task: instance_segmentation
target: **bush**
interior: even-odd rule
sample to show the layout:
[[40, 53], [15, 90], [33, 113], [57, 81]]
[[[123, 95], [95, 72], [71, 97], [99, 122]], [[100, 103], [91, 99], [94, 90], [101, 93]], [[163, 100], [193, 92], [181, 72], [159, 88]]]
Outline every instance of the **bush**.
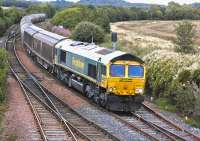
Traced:
[[6, 49], [0, 49], [0, 103], [1, 103], [5, 100], [6, 86], [6, 82], [8, 67], [8, 59], [7, 61], [8, 57], [6, 56], [8, 56], [6, 51], [4, 50]]
[[105, 32], [110, 32], [110, 20], [107, 13], [102, 9], [97, 7], [87, 6], [78, 6], [74, 7], [68, 8], [59, 12], [52, 18], [51, 23], [55, 25], [62, 25], [66, 28], [70, 28], [72, 31], [78, 23], [85, 21], [91, 22], [95, 24], [100, 26]]
[[14, 24], [18, 22], [19, 22], [23, 14], [23, 10], [22, 9], [12, 8], [10, 9], [8, 9], [4, 10], [0, 9], [0, 32], [1, 30], [0, 35], [1, 37], [5, 32], [7, 28], [13, 24]]
[[195, 106], [194, 111], [194, 116], [199, 117], [200, 120], [200, 92], [199, 94], [196, 98]]
[[4, 20], [0, 17], [0, 29], [1, 33], [0, 31], [0, 35], [1, 37], [4, 33], [6, 28], [6, 24]]
[[194, 71], [192, 76], [192, 80], [199, 86], [200, 86], [200, 69], [198, 69]]
[[73, 34], [73, 38], [76, 40], [86, 42], [92, 42], [93, 39], [93, 42], [98, 43], [99, 43], [103, 42], [104, 38], [104, 31], [101, 29], [102, 28], [92, 23], [88, 22], [82, 22], [78, 24], [75, 29]]
[[178, 81], [182, 83], [187, 83], [185, 82], [190, 81], [191, 77], [191, 72], [188, 70], [184, 70], [180, 72], [178, 76]]
[[193, 94], [191, 89], [193, 89], [189, 86], [184, 86], [186, 87], [178, 87], [177, 92], [177, 102], [176, 106], [179, 112], [180, 112], [185, 115], [190, 116], [193, 114], [195, 106], [195, 98]]
[[194, 46], [194, 40], [195, 32], [194, 25], [191, 23], [187, 21], [185, 21], [183, 22], [178, 24], [178, 26], [176, 28], [176, 34], [177, 38], [175, 42], [177, 46], [176, 47], [176, 51], [186, 53], [194, 53], [195, 51], [193, 44]]

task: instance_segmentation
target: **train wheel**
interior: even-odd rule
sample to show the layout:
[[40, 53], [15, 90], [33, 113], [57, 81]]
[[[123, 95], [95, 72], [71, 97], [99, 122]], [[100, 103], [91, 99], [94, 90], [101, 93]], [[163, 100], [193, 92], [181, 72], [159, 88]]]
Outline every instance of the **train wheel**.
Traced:
[[72, 87], [72, 79], [73, 78], [69, 77], [68, 82], [68, 87], [72, 88], [70, 87]]
[[99, 100], [100, 105], [103, 107], [105, 107], [107, 103], [107, 94], [101, 94]]
[[92, 98], [94, 94], [93, 93], [90, 85], [87, 85], [85, 89], [86, 96], [91, 99]]

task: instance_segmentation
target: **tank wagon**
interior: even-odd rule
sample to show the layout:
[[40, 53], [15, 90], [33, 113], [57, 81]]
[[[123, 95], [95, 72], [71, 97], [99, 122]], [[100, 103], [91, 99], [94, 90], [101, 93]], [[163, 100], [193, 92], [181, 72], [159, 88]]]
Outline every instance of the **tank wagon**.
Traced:
[[23, 46], [32, 57], [36, 61], [51, 73], [54, 73], [58, 79], [66, 83], [70, 87], [72, 87], [85, 94], [88, 98], [93, 99], [94, 102], [112, 111], [123, 111], [127, 112], [134, 111], [139, 108], [144, 100], [143, 96], [145, 84], [145, 64], [141, 59], [134, 55], [125, 52], [119, 51], [114, 51], [106, 48], [100, 47], [92, 43], [88, 43], [76, 41], [67, 38], [44, 30], [40, 28], [35, 26], [32, 22], [40, 22], [46, 17], [42, 14], [37, 14], [33, 15], [26, 16], [22, 19], [21, 23], [21, 27]]

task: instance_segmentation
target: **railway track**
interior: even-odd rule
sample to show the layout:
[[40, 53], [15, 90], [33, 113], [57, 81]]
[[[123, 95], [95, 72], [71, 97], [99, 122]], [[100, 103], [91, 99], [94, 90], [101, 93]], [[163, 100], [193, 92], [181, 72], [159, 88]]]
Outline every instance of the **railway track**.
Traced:
[[15, 55], [15, 45], [14, 45], [16, 38], [17, 34], [12, 29], [12, 34], [9, 34], [8, 40], [6, 41], [5, 46], [9, 51], [11, 53], [10, 60], [10, 67], [12, 72], [17, 79], [21, 87], [30, 106], [38, 125], [41, 136], [44, 141], [65, 141], [63, 140], [77, 141], [77, 138], [79, 138], [79, 136], [75, 135], [60, 115], [44, 102], [41, 101], [30, 94], [27, 87], [25, 87], [25, 81], [27, 80], [34, 81], [34, 80], [31, 76], [21, 64], [18, 59]]
[[175, 141], [179, 141], [177, 140], [184, 141], [200, 141], [200, 137], [197, 136], [190, 132], [183, 129], [167, 119], [166, 118], [150, 108], [147, 105], [143, 104], [143, 107], [139, 110], [134, 113], [130, 113], [129, 115], [113, 115], [115, 116], [123, 121], [129, 126], [133, 128], [136, 128], [145, 134], [149, 136], [152, 136], [150, 137], [154, 140], [160, 141], [158, 140], [164, 140], [169, 141], [167, 140]]
[[102, 129], [96, 125], [82, 117], [61, 101], [55, 97], [38, 83], [35, 77], [30, 73], [28, 71], [23, 65], [20, 61], [16, 53], [15, 48], [15, 36], [7, 40], [6, 47], [9, 51], [11, 55], [10, 59], [11, 69], [13, 73], [19, 82], [24, 91], [25, 95], [28, 100], [37, 121], [43, 140], [71, 140], [76, 140], [74, 141], [80, 140], [97, 141], [101, 140], [106, 141], [111, 141], [113, 140], [118, 141], [118, 139], [103, 129]]
[[160, 114], [145, 104], [143, 104], [143, 107], [135, 113], [132, 114], [135, 116], [136, 116], [141, 119], [146, 121], [155, 126], [166, 132], [168, 132], [169, 135], [174, 135], [174, 136], [177, 140], [194, 141], [200, 141], [200, 137], [188, 131], [177, 125]]

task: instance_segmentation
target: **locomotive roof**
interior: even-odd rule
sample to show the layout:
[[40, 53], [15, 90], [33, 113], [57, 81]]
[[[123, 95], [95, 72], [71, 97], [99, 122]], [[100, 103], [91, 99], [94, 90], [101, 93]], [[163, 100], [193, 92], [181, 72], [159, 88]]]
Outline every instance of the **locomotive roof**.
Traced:
[[98, 46], [94, 44], [88, 43], [79, 42], [68, 39], [67, 39], [60, 42], [56, 45], [56, 48], [59, 48], [65, 51], [67, 51], [84, 57], [95, 61], [99, 61], [105, 65], [106, 65], [111, 62], [114, 62], [118, 60], [132, 60], [137, 61], [141, 63], [144, 63], [141, 59], [131, 54], [126, 53], [121, 51], [113, 51], [109, 49], [101, 47]]

